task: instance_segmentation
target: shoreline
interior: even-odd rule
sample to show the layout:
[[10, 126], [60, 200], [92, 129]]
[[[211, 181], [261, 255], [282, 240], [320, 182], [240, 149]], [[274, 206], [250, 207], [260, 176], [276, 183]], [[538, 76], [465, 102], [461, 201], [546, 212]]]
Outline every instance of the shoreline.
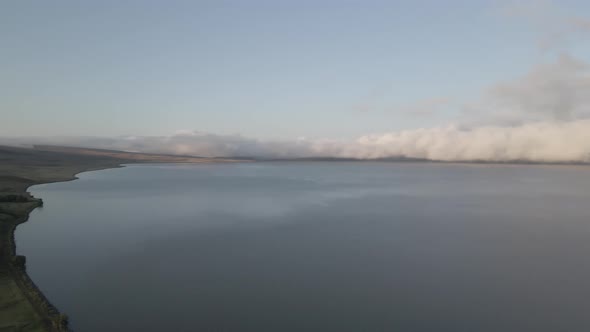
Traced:
[[8, 231], [9, 235], [7, 241], [7, 251], [6, 256], [9, 260], [7, 267], [14, 280], [43, 323], [44, 327], [47, 331], [64, 332], [68, 332], [72, 331], [69, 326], [69, 320], [67, 315], [63, 313], [45, 296], [41, 290], [29, 276], [26, 269], [26, 256], [18, 255], [16, 251], [16, 231], [18, 226], [28, 221], [32, 212], [39, 207], [43, 206], [42, 198], [36, 198], [29, 192], [30, 188], [37, 185], [54, 183], [75, 181], [79, 179], [78, 175], [87, 172], [121, 168], [126, 167], [122, 164], [99, 167], [91, 167], [87, 169], [83, 169], [71, 174], [69, 178], [44, 181], [32, 183], [26, 187], [24, 193], [31, 197], [33, 203], [22, 216], [14, 220]]
[[[79, 179], [78, 175], [88, 172], [99, 171], [111, 169], [123, 168], [129, 165], [134, 165], [147, 164], [144, 162], [127, 162], [108, 166], [92, 167], [84, 169], [78, 170], [66, 178], [35, 182], [28, 185], [25, 189], [24, 194], [28, 195], [31, 199], [30, 203], [33, 203], [22, 216], [14, 220], [8, 231], [7, 248], [8, 249], [5, 257], [9, 259], [8, 269], [22, 292], [41, 319], [46, 331], [57, 332], [72, 332], [67, 314], [60, 311], [44, 294], [41, 290], [29, 276], [26, 269], [26, 256], [18, 255], [16, 251], [16, 231], [18, 226], [28, 221], [32, 212], [36, 209], [43, 206], [42, 198], [34, 197], [29, 191], [31, 187], [39, 185], [46, 184], [75, 181]], [[166, 162], [156, 162], [153, 164], [169, 164]], [[185, 164], [195, 164], [190, 162]]]
[[[120, 165], [112, 166], [108, 167], [110, 166], [96, 168], [92, 168], [80, 171], [71, 175], [71, 178], [66, 179], [50, 180], [42, 182], [36, 183], [32, 183], [25, 188], [25, 191], [30, 194], [29, 189], [34, 186], [46, 184], [75, 181], [79, 179], [78, 175], [88, 172], [98, 171], [112, 169], [123, 168], [127, 166], [124, 164], [118, 164]], [[134, 163], [126, 163], [131, 165]]]
[[118, 151], [96, 151], [91, 149], [50, 147], [29, 148], [0, 146], [0, 295], [0, 330], [27, 332], [62, 332], [71, 331], [66, 314], [60, 312], [43, 293], [26, 272], [26, 256], [17, 255], [15, 233], [18, 226], [28, 221], [31, 212], [43, 204], [42, 199], [34, 197], [29, 191], [33, 185], [73, 181], [79, 179], [78, 175], [85, 172], [95, 171], [125, 167], [125, 164], [166, 163], [200, 164], [205, 163], [244, 162], [244, 160], [202, 158], [186, 156], [181, 157], [164, 155], [133, 153]]
[[48, 331], [70, 331], [68, 321], [68, 317], [53, 305], [29, 276], [26, 270], [26, 256], [16, 254], [16, 238], [15, 234], [18, 226], [28, 221], [31, 212], [43, 205], [41, 204], [31, 208], [25, 217], [17, 221], [11, 226], [8, 247], [9, 253], [8, 253], [11, 264], [8, 265], [8, 269], [12, 275], [14, 280], [26, 298], [44, 323], [45, 327]]

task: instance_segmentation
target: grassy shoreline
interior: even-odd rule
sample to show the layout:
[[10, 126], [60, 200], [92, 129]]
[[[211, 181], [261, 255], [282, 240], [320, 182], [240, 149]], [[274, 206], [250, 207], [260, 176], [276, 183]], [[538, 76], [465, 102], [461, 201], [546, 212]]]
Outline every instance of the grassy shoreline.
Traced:
[[[0, 276], [3, 281], [0, 285], [0, 292], [9, 296], [0, 298], [0, 328], [11, 328], [16, 331], [69, 331], [67, 315], [63, 314], [46, 298], [42, 292], [29, 276], [26, 270], [26, 257], [16, 254], [16, 248], [15, 233], [18, 226], [28, 220], [31, 212], [44, 204], [42, 200], [34, 197], [27, 192], [30, 187], [37, 184], [76, 180], [76, 175], [87, 170], [82, 169], [75, 173], [72, 173], [70, 178], [65, 178], [31, 183], [25, 187], [23, 191], [18, 191], [0, 196], [0, 212], [3, 216], [0, 247]], [[7, 202], [6, 197], [17, 197], [20, 202]]]
[[83, 172], [123, 167], [122, 164], [139, 163], [190, 163], [235, 162], [235, 160], [200, 158], [185, 156], [173, 156], [75, 148], [53, 147], [20, 148], [0, 146], [0, 331], [39, 332], [43, 331], [56, 332], [70, 331], [67, 316], [59, 311], [33, 282], [26, 272], [26, 257], [17, 255], [16, 250], [15, 233], [17, 226], [27, 221], [31, 212], [43, 204], [41, 199], [33, 197], [28, 191], [32, 185], [77, 180], [77, 175]]
[[[6, 242], [6, 257], [9, 262], [5, 265], [8, 272], [15, 284], [21, 291], [24, 298], [30, 303], [38, 318], [39, 322], [29, 324], [28, 329], [22, 326], [16, 327], [22, 331], [70, 331], [67, 315], [59, 311], [57, 307], [52, 304], [30, 277], [26, 270], [26, 257], [17, 254], [15, 234], [17, 227], [28, 220], [31, 212], [37, 208], [43, 206], [43, 202], [41, 198], [36, 198], [29, 193], [29, 188], [39, 184], [73, 181], [77, 179], [79, 174], [90, 171], [95, 171], [113, 168], [125, 167], [119, 164], [114, 164], [110, 166], [94, 167], [72, 170], [73, 173], [67, 178], [63, 178], [36, 183], [32, 183], [26, 187], [24, 192], [16, 192], [14, 193], [28, 200], [20, 203], [26, 203], [25, 209], [20, 211], [18, 215], [14, 215], [15, 218], [4, 235], [7, 234]], [[0, 206], [4, 203], [0, 197]]]
[[[48, 300], [37, 286], [28, 275], [26, 271], [26, 257], [22, 256], [16, 254], [15, 232], [17, 227], [28, 220], [30, 212], [43, 204], [39, 200], [28, 208], [23, 216], [17, 219], [9, 226], [7, 234], [6, 244], [7, 250], [4, 265], [6, 270], [6, 274], [11, 280], [15, 288], [19, 290], [23, 298], [28, 304], [23, 301], [18, 305], [13, 305], [10, 315], [23, 317], [16, 322], [19, 324], [12, 324], [17, 331], [69, 331], [67, 316], [63, 314]], [[20, 297], [14, 292], [15, 297]], [[4, 311], [7, 308], [3, 306]]]

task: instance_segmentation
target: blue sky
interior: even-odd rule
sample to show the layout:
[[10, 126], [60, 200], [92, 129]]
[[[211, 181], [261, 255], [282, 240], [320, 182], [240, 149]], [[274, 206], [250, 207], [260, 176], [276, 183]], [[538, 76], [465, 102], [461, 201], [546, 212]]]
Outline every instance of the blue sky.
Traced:
[[[309, 137], [349, 138], [368, 133], [434, 126], [455, 121], [462, 113], [463, 104], [477, 99], [487, 87], [525, 73], [536, 63], [547, 61], [564, 50], [586, 61], [590, 56], [589, 47], [572, 43], [550, 51], [540, 49], [536, 42], [542, 32], [525, 17], [505, 15], [506, 9], [514, 3], [501, 1], [185, 1], [2, 1], [0, 5], [0, 136], [65, 135], [115, 136], [120, 135], [169, 135], [179, 130], [194, 130], [219, 134], [238, 134], [263, 139]], [[589, 17], [590, 5], [587, 1], [559, 1], [559, 11]]]

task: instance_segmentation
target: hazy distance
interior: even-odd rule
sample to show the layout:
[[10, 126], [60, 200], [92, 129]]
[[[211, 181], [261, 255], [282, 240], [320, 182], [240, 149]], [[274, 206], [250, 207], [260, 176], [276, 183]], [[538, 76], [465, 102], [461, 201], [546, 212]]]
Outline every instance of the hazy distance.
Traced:
[[0, 145], [49, 144], [200, 156], [278, 158], [325, 157], [370, 159], [402, 157], [449, 161], [485, 161], [590, 162], [590, 70], [590, 5], [585, 1], [411, 2], [264, 2], [176, 2], [172, 4], [135, 2], [67, 3], [36, 3], [24, 1], [4, 4], [0, 16], [0, 34], [6, 50], [0, 56], [0, 107], [4, 110], [0, 128]]

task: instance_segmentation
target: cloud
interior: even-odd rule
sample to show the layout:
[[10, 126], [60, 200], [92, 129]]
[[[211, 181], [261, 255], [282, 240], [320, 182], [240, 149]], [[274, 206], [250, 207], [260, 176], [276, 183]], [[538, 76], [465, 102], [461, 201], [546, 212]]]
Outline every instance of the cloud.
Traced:
[[485, 108], [491, 112], [509, 114], [513, 117], [519, 117], [529, 120], [568, 120], [578, 115], [585, 115], [590, 109], [590, 79], [589, 64], [565, 54], [562, 54], [554, 63], [541, 64], [533, 67], [531, 71], [523, 76], [514, 80], [497, 84], [488, 89], [484, 100]]
[[[486, 112], [491, 112], [496, 120], [481, 120], [479, 124], [467, 123], [376, 134], [364, 135], [355, 140], [312, 140], [304, 139], [268, 141], [236, 135], [220, 135], [187, 130], [180, 130], [169, 136], [133, 136], [109, 138], [85, 137], [71, 137], [0, 139], [0, 143], [9, 144], [36, 143], [77, 146], [130, 151], [190, 155], [210, 157], [250, 157], [271, 158], [336, 157], [367, 159], [396, 157], [417, 158], [445, 161], [511, 161], [515, 160], [537, 162], [590, 162], [590, 85], [590, 66], [583, 61], [563, 54], [553, 62], [535, 66], [526, 74], [513, 80], [496, 84], [487, 89], [482, 100], [472, 106], [480, 118]], [[417, 112], [423, 112], [450, 104], [449, 98], [433, 98], [418, 102], [407, 109]]]
[[[561, 54], [554, 61], [533, 66], [529, 72], [512, 80], [497, 83], [484, 90], [480, 98], [462, 107], [466, 114], [459, 123], [441, 126], [364, 135], [354, 140], [313, 140], [305, 139], [268, 141], [236, 135], [221, 135], [181, 129], [169, 136], [132, 136], [108, 138], [92, 137], [0, 138], [0, 144], [48, 144], [89, 147], [129, 151], [219, 157], [295, 158], [304, 157], [334, 157], [368, 159], [400, 157], [447, 161], [482, 161], [579, 162], [590, 163], [590, 65], [582, 60], [566, 54]], [[554, 9], [551, 3], [545, 1], [543, 6], [514, 8], [512, 14], [531, 18], [540, 22], [553, 22], [546, 30], [545, 37], [552, 36], [554, 46], [558, 40], [570, 40], [581, 33], [590, 32], [590, 21], [581, 17], [565, 15]], [[440, 97], [421, 100], [402, 108], [410, 114], [428, 115], [443, 107], [449, 107], [457, 102]], [[366, 111], [375, 109], [386, 91], [375, 89], [359, 105], [359, 109]], [[339, 123], [336, 117], [332, 123]]]
[[362, 158], [378, 158], [398, 156], [447, 161], [512, 161], [516, 160], [538, 162], [590, 162], [590, 119], [565, 122], [539, 122], [507, 127], [503, 126], [484, 126], [466, 129], [456, 126], [411, 130], [385, 134], [363, 136], [357, 141], [360, 147], [356, 156]]
[[241, 156], [273, 158], [322, 157], [334, 157], [368, 159], [397, 157], [416, 158], [444, 161], [490, 161], [494, 162], [511, 161], [552, 162], [590, 162], [590, 118], [558, 122], [553, 121], [529, 123], [516, 126], [482, 126], [469, 128], [453, 125], [431, 128], [426, 128], [362, 136], [352, 141], [316, 140], [301, 139], [290, 141], [265, 141], [234, 135], [220, 135], [197, 133], [193, 135], [182, 134], [178, 135], [155, 137], [83, 138], [21, 139], [20, 142], [57, 144], [121, 150], [192, 155], [214, 157], [231, 157]]

